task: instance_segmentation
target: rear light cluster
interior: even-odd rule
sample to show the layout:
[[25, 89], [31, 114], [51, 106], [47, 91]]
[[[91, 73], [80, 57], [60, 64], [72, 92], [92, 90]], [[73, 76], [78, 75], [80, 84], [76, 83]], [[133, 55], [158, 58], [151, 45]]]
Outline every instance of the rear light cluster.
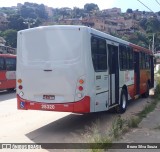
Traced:
[[84, 92], [85, 88], [84, 90], [85, 81], [84, 77], [80, 77], [77, 83], [76, 96], [76, 100], [80, 100], [79, 99], [84, 97]]
[[[22, 83], [22, 79], [18, 79], [17, 81], [18, 85], [17, 85], [19, 90], [22, 90], [23, 88]], [[19, 94], [21, 97], [25, 94], [21, 91]]]
[[23, 88], [22, 83], [22, 79], [19, 79], [17, 81], [18, 83], [18, 87], [21, 91]]

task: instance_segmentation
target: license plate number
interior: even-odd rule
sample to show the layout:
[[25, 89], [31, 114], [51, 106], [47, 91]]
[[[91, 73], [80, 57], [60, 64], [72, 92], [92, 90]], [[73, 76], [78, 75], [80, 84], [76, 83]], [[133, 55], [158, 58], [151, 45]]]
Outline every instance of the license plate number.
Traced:
[[53, 95], [43, 95], [43, 99], [50, 100], [54, 100], [55, 98], [55, 96]]

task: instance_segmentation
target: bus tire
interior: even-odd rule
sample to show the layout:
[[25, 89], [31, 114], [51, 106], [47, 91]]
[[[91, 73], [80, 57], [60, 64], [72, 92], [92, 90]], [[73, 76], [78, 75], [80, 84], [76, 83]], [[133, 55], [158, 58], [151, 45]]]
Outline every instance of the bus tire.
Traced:
[[125, 89], [122, 89], [121, 93], [120, 102], [120, 103], [116, 108], [117, 113], [120, 113], [121, 114], [125, 112], [127, 108], [127, 106], [128, 98], [127, 93]]
[[145, 93], [141, 95], [143, 96], [141, 97], [148, 98], [149, 96], [149, 84], [147, 82], [146, 86], [147, 84], [147, 89]]

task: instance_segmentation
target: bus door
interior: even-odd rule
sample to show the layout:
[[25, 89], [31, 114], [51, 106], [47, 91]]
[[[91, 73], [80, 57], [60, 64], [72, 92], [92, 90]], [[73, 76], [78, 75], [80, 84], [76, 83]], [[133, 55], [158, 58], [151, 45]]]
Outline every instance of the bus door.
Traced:
[[119, 72], [118, 55], [118, 44], [114, 42], [108, 41], [107, 40], [108, 46], [108, 55], [109, 71], [109, 105], [110, 107], [114, 106], [114, 105], [119, 103]]
[[94, 111], [104, 111], [108, 109], [108, 97], [109, 99], [108, 90], [109, 90], [108, 86], [108, 78], [107, 55], [107, 44], [105, 39], [94, 36], [92, 36], [91, 41], [92, 60], [93, 61], [94, 71], [95, 91], [95, 102]]
[[2, 89], [6, 88], [6, 82], [5, 84], [6, 80], [6, 75], [5, 66], [5, 62], [4, 57], [0, 57], [0, 89]]
[[134, 77], [135, 91], [135, 95], [139, 95], [140, 93], [140, 70], [139, 59], [140, 55], [139, 57], [139, 52], [134, 52], [134, 73], [135, 79]]

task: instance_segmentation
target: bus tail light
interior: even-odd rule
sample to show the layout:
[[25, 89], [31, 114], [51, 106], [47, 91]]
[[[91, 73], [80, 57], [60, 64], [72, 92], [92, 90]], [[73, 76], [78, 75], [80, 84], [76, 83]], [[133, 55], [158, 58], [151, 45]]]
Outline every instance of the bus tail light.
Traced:
[[79, 88], [79, 91], [83, 91], [83, 86], [79, 86], [78, 90]]
[[84, 82], [83, 78], [82, 80], [81, 78], [79, 81], [80, 84], [83, 84]]
[[18, 89], [21, 90], [23, 89], [22, 83], [22, 79], [18, 79], [17, 81], [18, 85]]
[[17, 81], [20, 85], [22, 83], [22, 79], [18, 79]]
[[24, 88], [22, 87], [24, 86], [20, 85], [17, 87], [21, 90]]
[[77, 82], [76, 96], [76, 99], [74, 100], [78, 101], [78, 100], [83, 98], [85, 94], [84, 95], [85, 87], [85, 77], [83, 76], [79, 78]]

